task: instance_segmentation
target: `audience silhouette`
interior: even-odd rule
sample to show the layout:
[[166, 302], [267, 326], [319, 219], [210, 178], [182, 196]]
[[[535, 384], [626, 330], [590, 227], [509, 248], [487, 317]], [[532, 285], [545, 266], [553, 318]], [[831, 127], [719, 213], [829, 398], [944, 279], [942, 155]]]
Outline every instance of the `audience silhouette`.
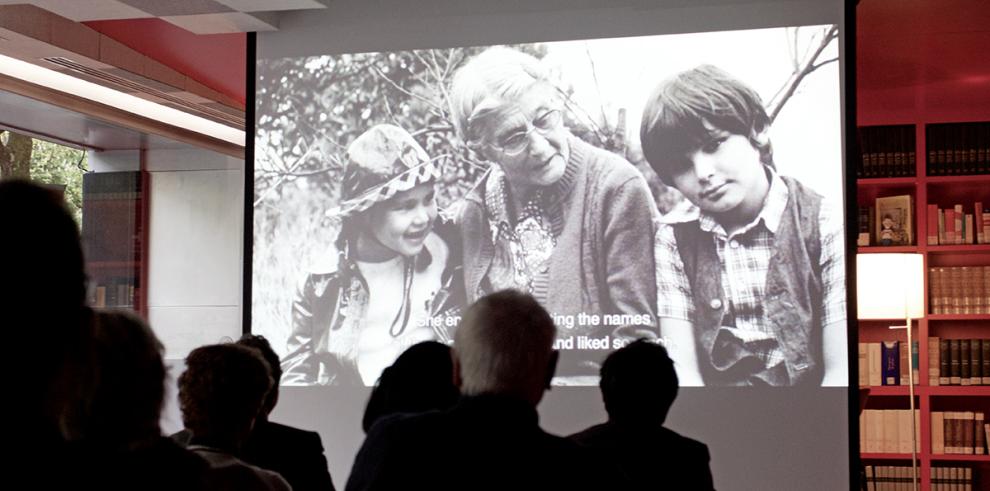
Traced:
[[417, 413], [426, 411], [447, 409], [457, 402], [459, 391], [453, 380], [453, 367], [450, 348], [446, 345], [435, 341], [426, 341], [412, 346], [400, 355], [392, 365], [384, 370], [370, 396], [363, 416], [362, 427], [366, 433], [377, 420], [384, 416], [397, 413]]
[[608, 419], [606, 423], [593, 426], [569, 437], [574, 441], [591, 448], [603, 459], [610, 459], [623, 475], [638, 489], [713, 490], [707, 446], [663, 427], [669, 410], [678, 393], [678, 380], [673, 364], [664, 347], [641, 338], [610, 354], [600, 369], [600, 387]]
[[482, 298], [467, 309], [454, 337], [454, 377], [464, 396], [451, 409], [417, 414], [397, 414], [384, 417], [372, 427], [356, 458], [346, 489], [350, 491], [405, 489], [451, 490], [456, 489], [624, 489], [621, 479], [600, 480], [600, 472], [582, 472], [589, 469], [602, 469], [580, 446], [563, 438], [551, 435], [539, 428], [536, 408], [554, 373], [557, 354], [552, 348], [556, 330], [551, 317], [532, 296], [506, 289]]
[[72, 441], [79, 469], [87, 482], [98, 483], [101, 489], [146, 489], [151, 490], [208, 489], [209, 466], [205, 460], [179, 446], [161, 434], [159, 423], [164, 398], [166, 370], [162, 355], [163, 347], [149, 327], [141, 319], [122, 311], [102, 311], [91, 314], [90, 364], [81, 380], [84, 396], [63, 418], [63, 425]]
[[273, 382], [266, 363], [257, 350], [234, 344], [207, 345], [194, 350], [186, 357], [186, 370], [179, 378], [179, 399], [184, 424], [191, 434], [189, 449], [207, 460], [211, 466], [213, 477], [220, 486], [230, 489], [259, 490], [286, 490], [292, 488], [278, 473], [248, 464], [235, 456], [241, 451], [249, 436]]
[[[162, 346], [148, 325], [130, 313], [93, 311], [85, 306], [85, 270], [77, 227], [56, 193], [24, 181], [0, 181], [0, 284], [0, 316], [15, 347], [44, 346], [48, 357], [39, 363], [37, 350], [13, 349], [3, 358], [8, 374], [32, 367], [32, 377], [13, 377], [10, 388], [20, 399], [11, 405], [14, 468], [34, 476], [36, 488], [97, 487], [104, 489], [194, 489], [290, 490], [334, 490], [319, 435], [267, 420], [278, 401], [282, 365], [266, 339], [246, 334], [238, 343], [197, 347], [186, 359], [186, 370], [179, 378], [179, 401], [188, 435], [188, 451], [162, 436], [159, 425], [166, 373]], [[707, 446], [662, 427], [679, 387], [673, 364], [662, 345], [639, 339], [610, 355], [602, 365], [600, 387], [609, 420], [564, 439], [541, 430], [535, 410], [553, 376], [558, 357], [552, 346], [557, 333], [550, 315], [529, 295], [507, 290], [484, 297], [468, 308], [456, 333], [453, 349], [432, 341], [412, 346], [384, 371], [369, 400], [362, 423], [368, 435], [356, 458], [346, 490], [433, 489], [649, 489], [713, 490]]]
[[247, 463], [277, 472], [291, 485], [294, 491], [320, 490], [331, 491], [335, 489], [329, 473], [321, 439], [318, 433], [299, 429], [271, 421], [267, 419], [279, 400], [279, 383], [282, 373], [279, 359], [267, 339], [260, 335], [244, 334], [237, 344], [257, 350], [268, 364], [274, 384], [268, 393], [250, 436], [244, 446], [240, 456]]
[[[80, 348], [85, 342], [85, 276], [83, 258], [77, 226], [56, 193], [25, 181], [7, 180], [0, 183], [0, 299], [0, 323], [4, 328], [8, 349], [3, 358], [3, 372], [9, 374], [6, 390], [17, 402], [4, 405], [7, 412], [7, 446], [19, 450], [7, 460], [12, 469], [37, 477], [38, 488], [57, 487], [68, 479], [63, 473], [49, 471], [53, 468], [61, 468], [75, 460], [68, 455], [59, 422], [76, 384], [70, 377], [85, 363]], [[28, 368], [31, 376], [13, 375], [24, 374]]]

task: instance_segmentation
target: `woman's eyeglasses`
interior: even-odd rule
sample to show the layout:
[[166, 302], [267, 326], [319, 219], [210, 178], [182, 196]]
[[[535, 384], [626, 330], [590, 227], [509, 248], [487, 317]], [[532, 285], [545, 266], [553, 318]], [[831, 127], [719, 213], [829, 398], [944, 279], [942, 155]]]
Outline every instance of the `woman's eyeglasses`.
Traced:
[[512, 156], [520, 154], [528, 148], [530, 141], [530, 134], [535, 131], [542, 133], [558, 128], [562, 121], [562, 111], [558, 109], [553, 109], [545, 112], [536, 117], [531, 123], [527, 123], [525, 129], [519, 127], [519, 131], [512, 132], [491, 145], [495, 148], [508, 155]]

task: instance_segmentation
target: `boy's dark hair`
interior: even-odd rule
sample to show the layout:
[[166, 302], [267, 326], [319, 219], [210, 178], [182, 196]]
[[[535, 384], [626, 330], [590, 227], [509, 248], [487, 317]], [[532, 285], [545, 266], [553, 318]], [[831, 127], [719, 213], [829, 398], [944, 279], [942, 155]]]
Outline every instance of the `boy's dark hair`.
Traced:
[[186, 369], [178, 380], [180, 406], [185, 427], [191, 431], [195, 438], [223, 442], [236, 441], [238, 434], [258, 415], [272, 382], [268, 367], [257, 350], [236, 344], [207, 345], [194, 350], [186, 357]]
[[673, 363], [664, 347], [654, 342], [644, 339], [639, 339], [610, 354], [603, 363], [600, 372], [600, 387], [605, 407], [611, 421], [638, 423], [663, 423], [678, 391], [679, 384]]
[[644, 156], [661, 180], [670, 186], [673, 173], [689, 166], [688, 153], [703, 147], [714, 138], [710, 131], [703, 122], [729, 133], [746, 136], [759, 152], [764, 165], [773, 168], [772, 148], [769, 140], [759, 141], [755, 138], [769, 127], [770, 121], [760, 96], [750, 87], [721, 69], [711, 65], [701, 65], [693, 69], [682, 72], [660, 83], [647, 100], [642, 117], [640, 135]]

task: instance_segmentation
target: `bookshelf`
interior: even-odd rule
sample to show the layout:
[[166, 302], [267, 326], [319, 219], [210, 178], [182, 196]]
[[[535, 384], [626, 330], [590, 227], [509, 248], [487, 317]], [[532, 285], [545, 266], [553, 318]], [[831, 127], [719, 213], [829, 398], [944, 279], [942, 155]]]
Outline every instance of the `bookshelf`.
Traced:
[[[986, 449], [982, 455], [933, 453], [932, 414], [980, 412], [990, 419], [990, 385], [930, 385], [928, 338], [990, 340], [990, 304], [984, 313], [977, 313], [976, 300], [972, 309], [954, 311], [950, 308], [936, 314], [932, 294], [945, 295], [941, 290], [933, 292], [932, 277], [954, 268], [971, 270], [990, 265], [990, 244], [930, 244], [929, 203], [946, 210], [962, 203], [965, 213], [976, 214], [975, 201], [990, 204], [990, 123], [956, 122], [921, 123], [870, 126], [859, 129], [858, 138], [863, 156], [857, 164], [857, 205], [862, 208], [874, 207], [877, 198], [904, 195], [911, 196], [913, 238], [909, 244], [879, 246], [876, 240], [876, 217], [865, 227], [860, 216], [859, 232], [868, 229], [871, 236], [870, 245], [857, 248], [860, 254], [895, 252], [920, 253], [925, 260], [926, 316], [913, 324], [913, 336], [918, 342], [918, 378], [914, 393], [919, 417], [919, 474], [922, 490], [932, 489], [932, 482], [950, 468], [972, 468], [974, 489], [990, 489], [990, 453]], [[865, 410], [906, 410], [908, 406], [908, 387], [904, 385], [872, 386]], [[860, 320], [858, 333], [859, 343], [876, 343], [884, 341], [906, 342], [906, 331], [888, 329], [892, 325], [903, 324], [903, 318], [888, 321]], [[865, 465], [910, 466], [911, 453], [871, 451], [861, 448], [861, 458]], [[910, 160], [911, 153], [920, 157]], [[990, 290], [982, 294], [990, 298]]]
[[86, 265], [89, 282], [88, 303], [95, 308], [116, 308], [133, 310], [146, 318], [147, 312], [146, 298], [147, 270], [147, 236], [148, 202], [145, 191], [148, 187], [148, 173], [142, 171], [88, 173], [83, 176], [83, 200], [82, 241], [86, 257]]

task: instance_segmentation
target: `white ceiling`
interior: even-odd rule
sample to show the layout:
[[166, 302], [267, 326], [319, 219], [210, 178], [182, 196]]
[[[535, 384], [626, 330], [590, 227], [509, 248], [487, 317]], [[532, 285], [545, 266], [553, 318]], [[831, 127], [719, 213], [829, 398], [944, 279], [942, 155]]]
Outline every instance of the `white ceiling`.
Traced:
[[181, 149], [196, 148], [191, 145], [155, 135], [144, 133], [108, 123], [87, 115], [9, 92], [0, 91], [0, 127], [36, 137], [76, 147], [100, 151], [105, 150], [160, 149]]
[[96, 0], [0, 0], [0, 5], [31, 4], [76, 22], [145, 18], [159, 18], [197, 34], [210, 34], [277, 30], [279, 13], [286, 11], [326, 8], [325, 0]]

